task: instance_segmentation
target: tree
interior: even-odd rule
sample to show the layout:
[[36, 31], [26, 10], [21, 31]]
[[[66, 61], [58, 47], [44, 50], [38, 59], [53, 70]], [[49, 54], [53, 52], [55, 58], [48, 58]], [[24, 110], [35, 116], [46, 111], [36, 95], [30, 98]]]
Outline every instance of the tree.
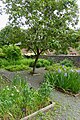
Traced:
[[5, 0], [4, 4], [6, 4], [6, 8], [5, 6], [6, 13], [10, 15], [9, 18], [9, 19], [13, 25], [27, 25], [28, 29], [26, 31], [26, 36], [23, 42], [22, 40], [23, 46], [25, 46], [25, 42], [28, 48], [35, 52], [36, 56], [36, 57], [33, 69], [33, 73], [34, 73], [37, 60], [38, 60], [40, 54], [46, 50], [49, 49], [53, 49], [57, 50], [62, 49], [64, 52], [69, 46], [69, 44], [73, 41], [70, 41], [68, 40], [69, 26], [70, 25], [74, 26], [78, 21], [78, 7], [76, 3], [76, 0], [39, 0]]
[[16, 26], [14, 27], [10, 25], [7, 26], [0, 31], [0, 46], [6, 45], [19, 43], [23, 38], [24, 40], [23, 36], [24, 38], [23, 32], [21, 31], [24, 31], [20, 28]]

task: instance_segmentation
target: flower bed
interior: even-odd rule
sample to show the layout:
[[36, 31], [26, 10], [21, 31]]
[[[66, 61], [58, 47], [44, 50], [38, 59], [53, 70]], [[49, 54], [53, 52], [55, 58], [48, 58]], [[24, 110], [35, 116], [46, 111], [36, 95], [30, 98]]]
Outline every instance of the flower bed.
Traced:
[[[15, 119], [19, 120], [24, 117], [40, 109], [41, 108], [42, 108], [50, 104], [50, 94], [52, 90], [51, 85], [50, 86], [49, 82], [44, 82], [38, 90], [36, 90], [31, 87], [29, 87], [28, 83], [23, 78], [19, 76], [16, 76], [11, 83], [4, 85], [4, 87], [1, 87], [3, 85], [0, 85], [0, 111], [0, 118], [4, 120], [7, 119], [11, 120], [15, 120]], [[3, 80], [1, 79], [0, 79], [1, 82]]]
[[80, 92], [80, 70], [73, 69], [68, 67], [68, 68], [64, 66], [57, 66], [57, 70], [56, 68], [54, 69], [55, 68], [52, 69], [51, 67], [51, 69], [45, 76], [46, 81], [50, 82], [50, 84], [54, 86], [56, 88], [58, 88], [58, 90], [67, 91], [69, 92], [67, 93], [71, 93], [76, 94]]

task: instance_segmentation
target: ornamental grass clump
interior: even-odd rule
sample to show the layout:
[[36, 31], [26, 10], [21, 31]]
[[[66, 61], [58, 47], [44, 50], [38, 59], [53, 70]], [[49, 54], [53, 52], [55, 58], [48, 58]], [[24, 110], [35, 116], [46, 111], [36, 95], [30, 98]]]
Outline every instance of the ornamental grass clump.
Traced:
[[49, 72], [45, 74], [45, 79], [49, 81], [51, 85], [53, 85], [55, 88], [58, 87], [70, 92], [75, 93], [79, 93], [80, 91], [80, 70], [68, 69], [68, 70], [64, 68], [62, 71], [62, 69], [58, 69], [58, 71], [54, 70], [56, 71], [49, 71]]

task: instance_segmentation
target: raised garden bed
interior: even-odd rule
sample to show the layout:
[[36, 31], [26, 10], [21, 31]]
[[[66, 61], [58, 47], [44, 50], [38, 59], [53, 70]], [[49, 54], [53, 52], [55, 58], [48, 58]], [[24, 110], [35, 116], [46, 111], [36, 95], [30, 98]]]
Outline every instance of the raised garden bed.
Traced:
[[55, 103], [53, 101], [53, 103], [37, 111], [21, 119], [22, 120], [26, 120], [31, 119], [37, 115], [41, 112], [46, 112], [54, 107]]
[[75, 94], [70, 91], [66, 91], [65, 89], [59, 87], [55, 87], [56, 90], [61, 92], [75, 97], [80, 96], [80, 93]]
[[6, 86], [4, 81], [4, 84], [3, 81], [2, 77], [0, 80], [0, 84], [1, 83], [0, 86], [0, 119], [7, 120], [7, 119], [12, 120], [12, 119], [15, 120], [15, 119], [19, 120], [27, 115], [27, 116], [31, 114], [35, 111], [37, 111], [42, 108], [50, 104], [50, 94], [52, 90], [52, 89], [49, 83], [48, 82], [44, 82], [38, 90], [36, 90], [29, 86], [27, 82], [22, 78], [20, 76], [16, 76], [13, 80], [12, 82], [6, 83]]

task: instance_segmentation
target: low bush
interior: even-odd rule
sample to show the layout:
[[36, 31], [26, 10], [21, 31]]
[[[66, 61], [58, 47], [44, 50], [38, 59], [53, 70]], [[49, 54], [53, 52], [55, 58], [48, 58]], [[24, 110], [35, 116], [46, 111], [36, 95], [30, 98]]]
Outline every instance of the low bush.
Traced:
[[4, 49], [0, 48], [0, 58], [4, 58], [5, 57], [5, 53], [4, 55], [3, 50]]
[[58, 63], [54, 64], [53, 64], [49, 66], [46, 66], [46, 70], [50, 71], [54, 71], [52, 72], [57, 71], [60, 69], [63, 70], [69, 70], [70, 68], [71, 67], [67, 67], [63, 65], [61, 65]]
[[30, 68], [29, 67], [22, 64], [20, 65], [12, 65], [5, 67], [6, 70], [11, 71], [16, 71], [25, 70], [29, 70]]
[[73, 61], [66, 59], [62, 60], [64, 61], [60, 61], [60, 64], [63, 65], [67, 66], [68, 67], [73, 67]]
[[8, 120], [6, 119], [13, 120], [19, 120], [23, 117], [30, 114], [31, 113], [39, 109], [44, 106], [48, 105], [49, 104], [49, 100], [50, 94], [52, 89], [49, 83], [50, 82], [47, 82], [41, 85], [41, 86], [38, 90], [32, 89], [34, 88], [29, 87], [28, 83], [23, 78], [19, 76], [17, 76], [12, 80], [11, 84], [6, 86], [0, 90], [0, 119], [4, 119]]
[[[10, 59], [0, 58], [0, 68], [4, 68], [8, 70], [13, 71], [25, 69], [28, 68], [25, 66], [33, 67], [34, 62], [35, 60], [30, 58], [28, 59], [22, 58], [17, 60], [13, 59], [13, 60]], [[36, 65], [37, 68], [42, 67], [46, 67], [50, 65], [51, 64], [50, 61], [42, 59], [39, 59]]]
[[68, 70], [64, 68], [64, 70], [58, 69], [58, 71], [51, 72], [53, 71], [46, 73], [45, 78], [47, 80], [51, 83], [51, 85], [55, 86], [53, 87], [58, 87], [63, 89], [67, 91], [71, 91], [72, 93], [76, 93], [80, 92], [80, 70], [78, 70], [68, 69]]
[[9, 60], [17, 60], [21, 58], [22, 57], [20, 48], [19, 47], [14, 45], [9, 45], [11, 46], [4, 46], [3, 49], [3, 53], [5, 53], [6, 58]]
[[3, 68], [11, 64], [10, 63], [10, 62], [3, 58], [0, 58], [0, 68]]
[[0, 58], [5, 58], [5, 54], [4, 53], [0, 53]]
[[[18, 65], [23, 64], [24, 65], [28, 65], [29, 67], [33, 67], [33, 65], [35, 60], [30, 58], [28, 59], [22, 58], [24, 59], [22, 59], [15, 61], [15, 64]], [[45, 67], [50, 65], [50, 62], [48, 60], [40, 59], [37, 61], [36, 67], [38, 68], [41, 67]]]
[[[41, 67], [45, 67], [50, 65], [51, 64], [50, 61], [43, 59], [38, 59], [36, 66], [37, 68]], [[31, 61], [29, 66], [32, 67], [33, 67], [34, 61], [35, 60]]]

